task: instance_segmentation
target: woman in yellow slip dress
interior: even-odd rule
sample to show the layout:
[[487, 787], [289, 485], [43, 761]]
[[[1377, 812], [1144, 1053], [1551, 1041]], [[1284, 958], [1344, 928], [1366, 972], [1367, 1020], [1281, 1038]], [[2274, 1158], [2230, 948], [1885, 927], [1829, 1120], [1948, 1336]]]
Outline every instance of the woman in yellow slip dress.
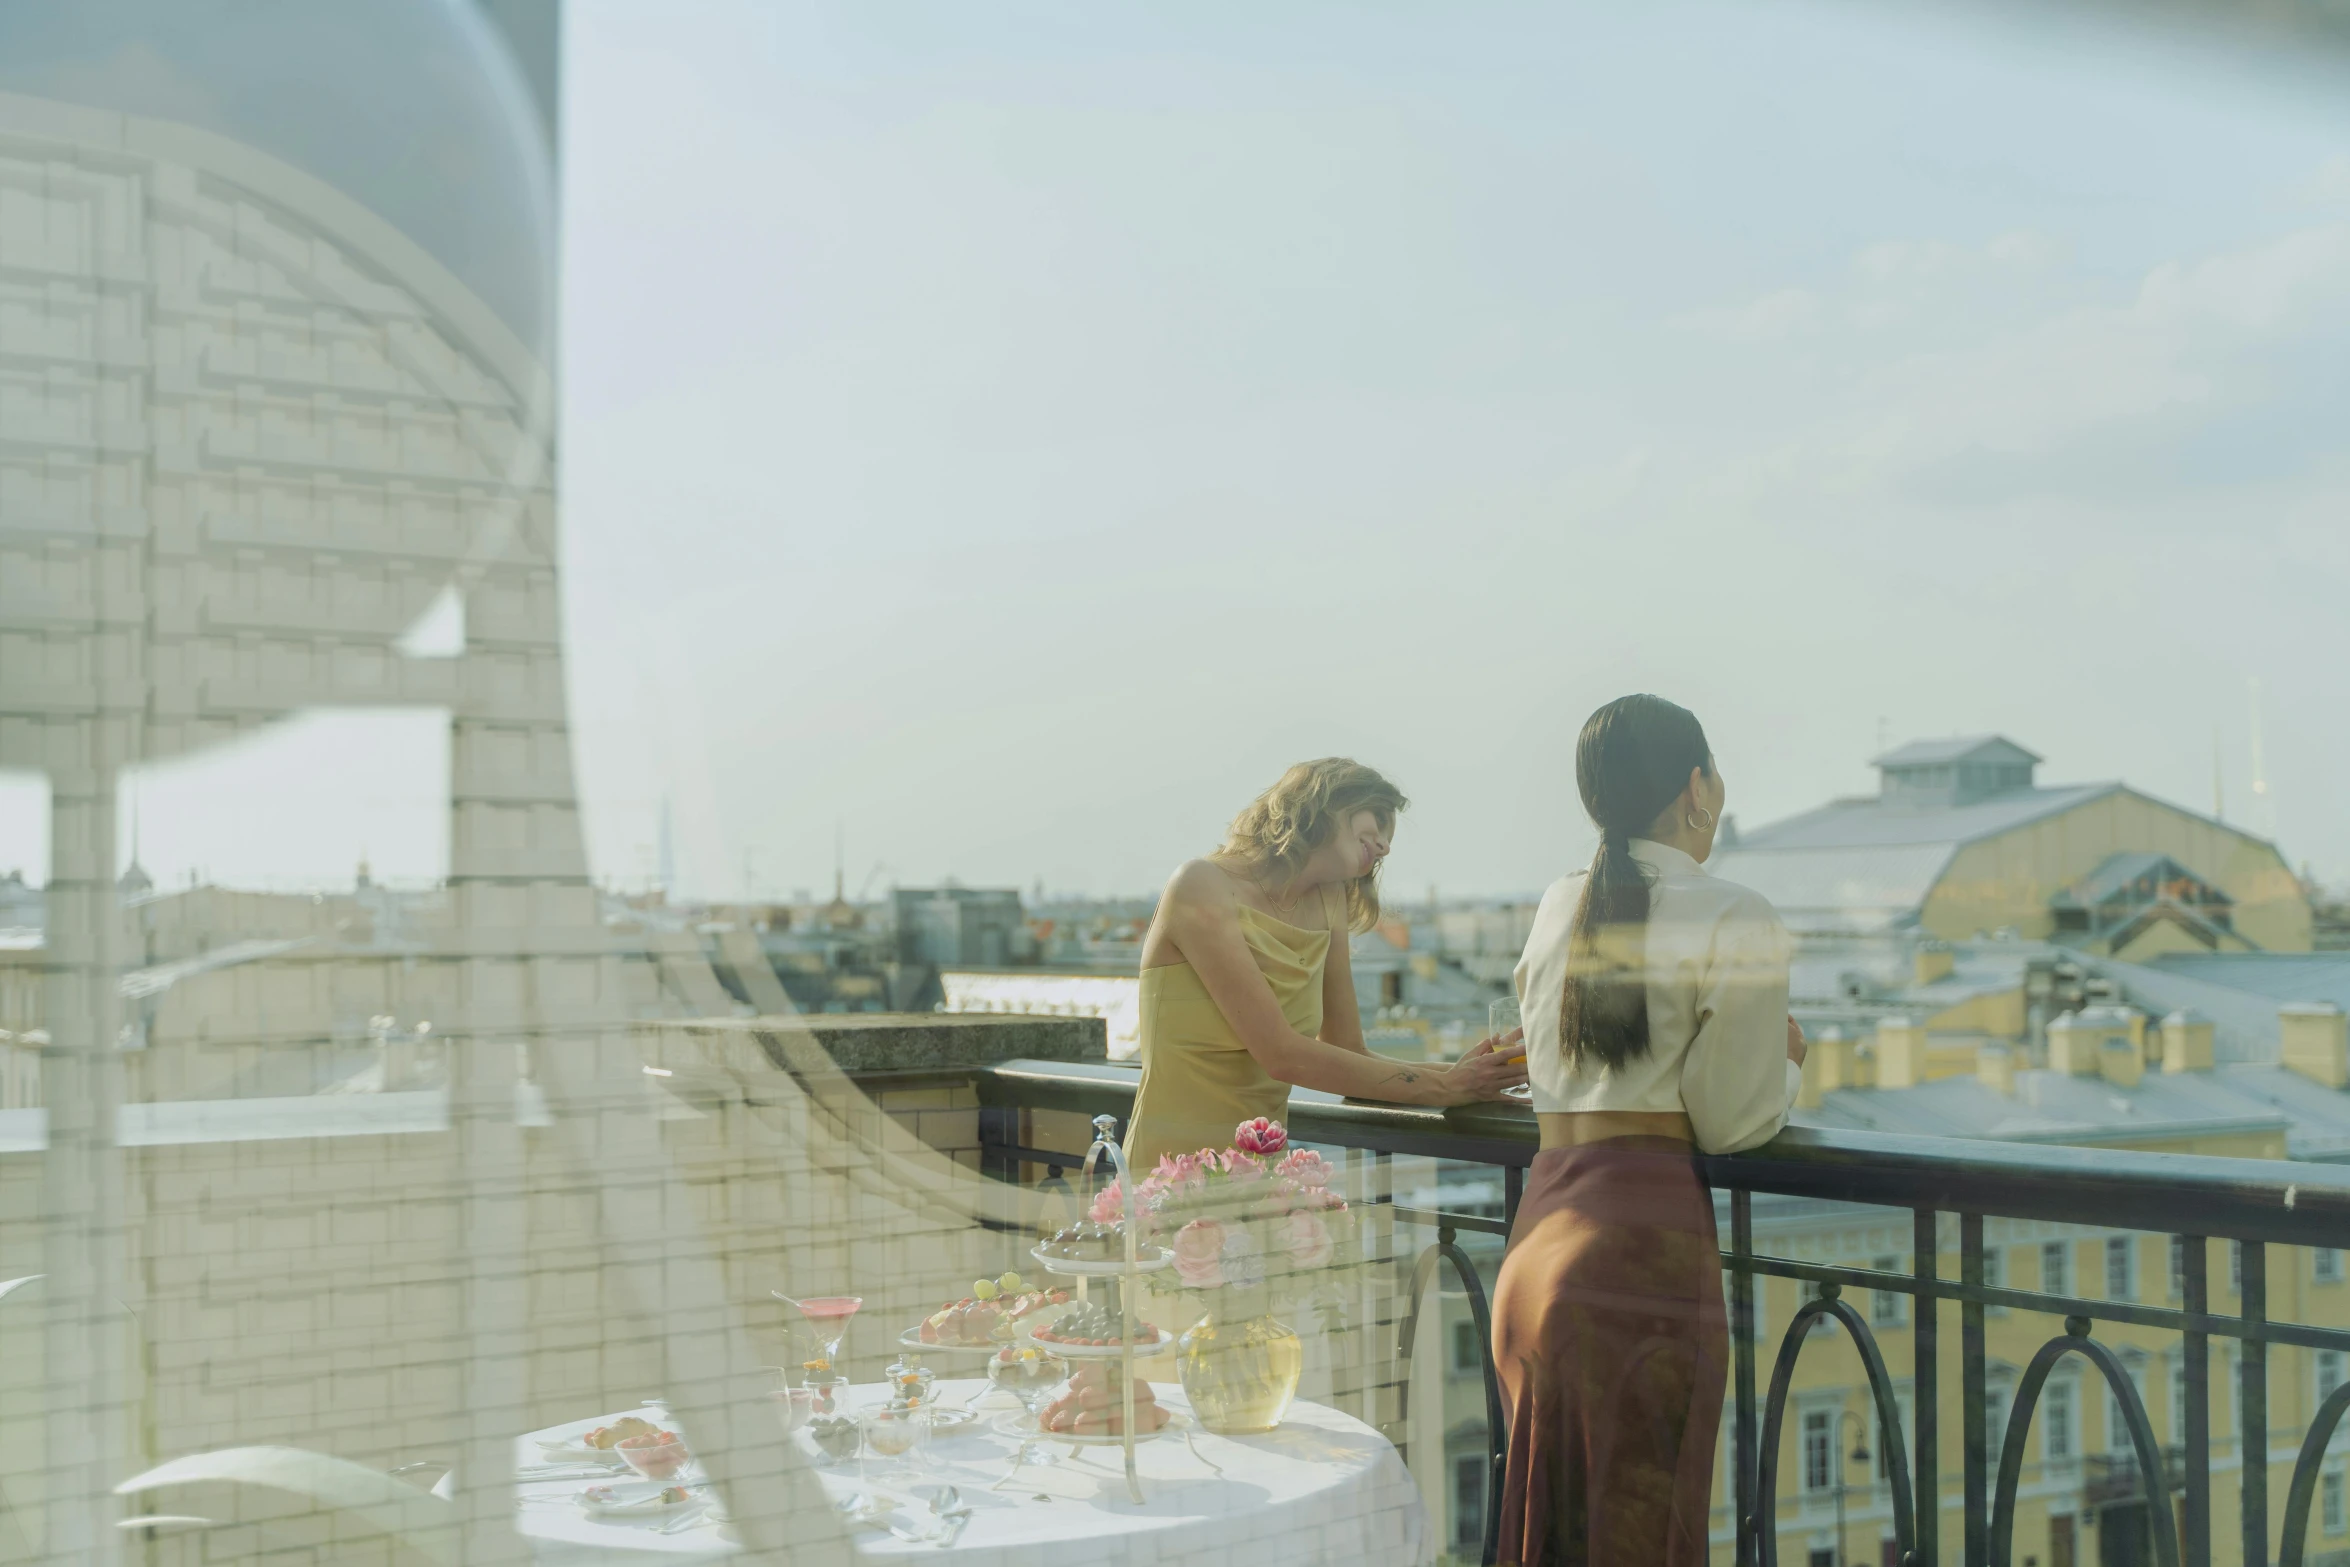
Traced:
[[1372, 1054], [1364, 1043], [1346, 939], [1378, 919], [1377, 876], [1406, 800], [1381, 774], [1346, 758], [1327, 758], [1295, 765], [1235, 818], [1220, 850], [1180, 866], [1164, 889], [1141, 954], [1140, 1085], [1125, 1145], [1131, 1168], [1147, 1173], [1162, 1155], [1226, 1146], [1241, 1120], [1285, 1117], [1291, 1085], [1395, 1103], [1444, 1106], [1496, 1099], [1526, 1078], [1519, 1038], [1486, 1039], [1450, 1065], [1407, 1063]]

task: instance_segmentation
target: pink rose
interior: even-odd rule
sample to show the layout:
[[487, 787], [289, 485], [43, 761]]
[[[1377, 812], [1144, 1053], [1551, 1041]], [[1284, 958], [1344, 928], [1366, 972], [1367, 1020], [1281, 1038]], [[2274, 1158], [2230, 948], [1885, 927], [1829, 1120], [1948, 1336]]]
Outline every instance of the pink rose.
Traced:
[[1281, 1123], [1262, 1117], [1238, 1123], [1233, 1140], [1233, 1147], [1242, 1152], [1270, 1157], [1280, 1154], [1287, 1145], [1287, 1133]]
[[1268, 1169], [1261, 1160], [1236, 1149], [1228, 1152], [1223, 1157], [1222, 1170], [1227, 1183], [1237, 1192], [1251, 1192], [1269, 1177]]
[[1188, 1287], [1199, 1288], [1221, 1287], [1225, 1282], [1221, 1261], [1225, 1240], [1224, 1228], [1216, 1220], [1203, 1218], [1191, 1221], [1178, 1231], [1173, 1241], [1174, 1267], [1181, 1283]]
[[1290, 1214], [1281, 1224], [1278, 1234], [1294, 1266], [1303, 1269], [1321, 1268], [1329, 1264], [1334, 1254], [1333, 1238], [1320, 1216], [1310, 1211], [1300, 1210]]
[[1110, 1223], [1120, 1221], [1124, 1216], [1123, 1192], [1120, 1185], [1113, 1183], [1101, 1189], [1096, 1195], [1088, 1210], [1088, 1220], [1097, 1223]]
[[1313, 1150], [1300, 1149], [1290, 1153], [1276, 1166], [1277, 1173], [1302, 1187], [1323, 1188], [1328, 1185], [1334, 1173], [1334, 1169]]

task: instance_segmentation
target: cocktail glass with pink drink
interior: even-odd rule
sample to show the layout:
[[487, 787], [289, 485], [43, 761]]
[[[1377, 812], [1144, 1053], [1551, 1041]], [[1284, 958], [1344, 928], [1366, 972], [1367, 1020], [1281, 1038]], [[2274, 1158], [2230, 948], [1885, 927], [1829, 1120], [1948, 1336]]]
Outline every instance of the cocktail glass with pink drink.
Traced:
[[773, 1297], [796, 1309], [816, 1352], [801, 1363], [810, 1386], [829, 1381], [850, 1323], [862, 1306], [862, 1297], [844, 1295], [795, 1298], [773, 1290]]

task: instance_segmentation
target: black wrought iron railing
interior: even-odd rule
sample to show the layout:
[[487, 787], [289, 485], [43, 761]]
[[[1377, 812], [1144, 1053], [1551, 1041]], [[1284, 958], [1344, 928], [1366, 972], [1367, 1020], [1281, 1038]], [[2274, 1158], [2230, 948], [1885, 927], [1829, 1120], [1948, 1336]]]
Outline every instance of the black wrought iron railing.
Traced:
[[[1961, 1555], [1965, 1567], [2008, 1567], [2015, 1559], [2013, 1536], [2028, 1433], [2050, 1376], [2064, 1360], [2081, 1360], [2107, 1387], [2130, 1441], [2100, 1467], [2103, 1484], [2129, 1483], [2146, 1499], [2144, 1558], [2163, 1567], [2270, 1566], [2300, 1567], [2330, 1445], [2350, 1403], [2350, 1382], [2322, 1396], [2304, 1432], [2285, 1492], [2281, 1531], [2271, 1531], [2268, 1347], [2281, 1344], [2350, 1354], [2350, 1329], [2269, 1320], [2266, 1248], [2350, 1245], [2350, 1166], [1791, 1129], [1760, 1150], [1702, 1160], [1705, 1177], [1728, 1198], [1732, 1353], [1732, 1493], [1739, 1567], [1771, 1567], [1779, 1560], [1778, 1459], [1796, 1363], [1823, 1316], [1848, 1332], [1866, 1373], [1890, 1482], [1894, 1559], [1914, 1567], [1938, 1567], [1944, 1553], [1940, 1340], [1944, 1305], [1957, 1308]], [[1296, 1095], [1288, 1121], [1293, 1138], [1386, 1161], [1406, 1155], [1499, 1167], [1511, 1216], [1537, 1145], [1532, 1116], [1513, 1107], [1419, 1110]], [[2009, 1288], [1986, 1279], [1984, 1224], [1994, 1218], [2175, 1235], [2176, 1306]], [[1127, 1115], [1137, 1076], [1122, 1067], [1010, 1061], [985, 1071], [980, 1086], [983, 1167], [1009, 1181], [1031, 1163], [1056, 1173], [1079, 1156], [1025, 1144], [1022, 1111]], [[1753, 1244], [1755, 1196], [1820, 1199], [1908, 1212], [1914, 1241], [1907, 1273], [1760, 1255]], [[1414, 1258], [1398, 1330], [1399, 1361], [1408, 1367], [1426, 1290], [1443, 1266], [1457, 1274], [1483, 1345], [1491, 1479], [1487, 1496], [1497, 1498], [1507, 1434], [1482, 1281], [1457, 1239], [1466, 1232], [1506, 1233], [1508, 1221], [1389, 1203], [1391, 1221], [1436, 1232]], [[2135, 1324], [2180, 1334], [2178, 1441], [2158, 1442], [2131, 1368], [2096, 1332], [2099, 1324]], [[2212, 1340], [2236, 1343], [2238, 1538], [2213, 1549]], [[2039, 1346], [2017, 1379], [1999, 1441], [1991, 1441], [1985, 1316], [2001, 1307], [2060, 1316], [2064, 1330]], [[1841, 1297], [1850, 1288], [1907, 1296], [1911, 1357], [1906, 1421], [1873, 1324]], [[1755, 1287], [1767, 1275], [1808, 1282], [1815, 1290], [1779, 1336], [1766, 1397], [1757, 1397]], [[2212, 1311], [2206, 1255], [2213, 1238], [2242, 1247], [2236, 1312]], [[1957, 1278], [1943, 1275], [1945, 1217], [1957, 1220]], [[1484, 1559], [1492, 1561], [1499, 1513], [1487, 1506]]]

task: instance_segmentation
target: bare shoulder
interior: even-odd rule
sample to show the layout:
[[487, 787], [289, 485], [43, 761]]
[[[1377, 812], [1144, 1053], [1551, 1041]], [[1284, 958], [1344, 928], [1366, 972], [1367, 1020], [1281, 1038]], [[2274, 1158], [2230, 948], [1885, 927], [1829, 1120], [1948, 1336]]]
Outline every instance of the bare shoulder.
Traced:
[[1162, 895], [1169, 908], [1198, 913], [1231, 913], [1239, 900], [1232, 877], [1210, 859], [1198, 858], [1180, 864], [1170, 878]]

